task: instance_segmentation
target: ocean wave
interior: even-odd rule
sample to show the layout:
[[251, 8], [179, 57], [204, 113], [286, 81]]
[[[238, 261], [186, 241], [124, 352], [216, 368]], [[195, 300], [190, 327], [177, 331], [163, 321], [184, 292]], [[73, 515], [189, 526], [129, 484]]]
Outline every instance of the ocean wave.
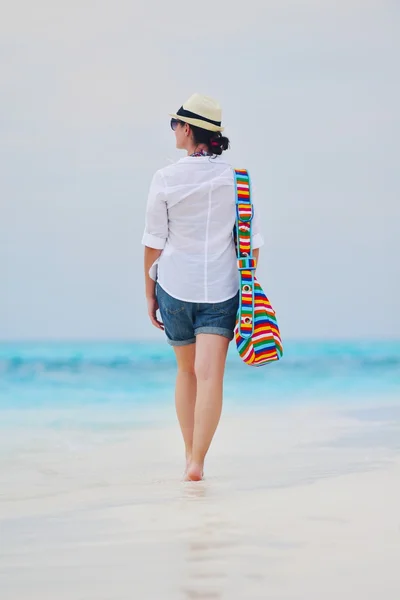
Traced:
[[[110, 357], [96, 358], [73, 356], [62, 358], [57, 357], [23, 356], [14, 355], [7, 358], [0, 358], [0, 375], [34, 372], [39, 373], [49, 373], [66, 372], [70, 373], [109, 372], [133, 372], [137, 373], [158, 370], [171, 369], [175, 368], [175, 357], [171, 354], [155, 354], [147, 353], [141, 356], [138, 352], [137, 356], [127, 357]], [[370, 371], [391, 370], [400, 372], [400, 355], [389, 355], [377, 357], [353, 354], [331, 355], [321, 352], [321, 354], [299, 356], [286, 353], [281, 361], [267, 366], [264, 371], [271, 370], [288, 371], [345, 370]], [[242, 364], [238, 356], [231, 353], [228, 359], [228, 367], [238, 368], [244, 367], [247, 371], [248, 367]]]

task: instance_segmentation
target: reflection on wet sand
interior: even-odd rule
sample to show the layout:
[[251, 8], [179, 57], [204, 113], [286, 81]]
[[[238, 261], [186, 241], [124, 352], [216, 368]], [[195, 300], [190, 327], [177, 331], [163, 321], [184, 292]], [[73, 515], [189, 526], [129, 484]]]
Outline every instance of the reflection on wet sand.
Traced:
[[[218, 600], [222, 598], [224, 580], [228, 577], [227, 562], [227, 555], [238, 543], [232, 532], [231, 524], [217, 512], [209, 511], [212, 506], [204, 503], [200, 525], [189, 529], [184, 539], [185, 551], [185, 565], [184, 584], [181, 588], [184, 600]], [[198, 499], [207, 499], [207, 482], [202, 482], [198, 484], [186, 484], [184, 494], [188, 502]]]

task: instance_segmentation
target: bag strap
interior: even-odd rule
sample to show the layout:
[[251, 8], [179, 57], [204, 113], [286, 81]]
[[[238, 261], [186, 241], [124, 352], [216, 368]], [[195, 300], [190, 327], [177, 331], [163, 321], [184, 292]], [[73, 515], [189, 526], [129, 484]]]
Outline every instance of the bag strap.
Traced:
[[236, 198], [236, 218], [235, 239], [240, 288], [239, 295], [238, 331], [241, 337], [245, 339], [251, 337], [254, 331], [254, 306], [255, 302], [254, 293], [254, 273], [256, 266], [256, 262], [252, 254], [252, 229], [253, 207], [251, 200], [251, 183], [248, 171], [244, 169], [234, 169], [235, 192]]

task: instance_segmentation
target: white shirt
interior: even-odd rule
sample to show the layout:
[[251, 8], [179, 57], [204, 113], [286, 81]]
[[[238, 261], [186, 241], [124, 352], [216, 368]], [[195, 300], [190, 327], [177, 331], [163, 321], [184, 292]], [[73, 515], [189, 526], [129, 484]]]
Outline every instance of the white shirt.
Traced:
[[[179, 300], [198, 303], [217, 303], [232, 298], [238, 292], [239, 282], [235, 245], [232, 234], [236, 216], [234, 179], [232, 167], [221, 157], [195, 157], [187, 156], [155, 173], [150, 187], [146, 215], [146, 223], [142, 243], [149, 247], [163, 250], [159, 259], [150, 270], [150, 276], [169, 294]], [[264, 242], [258, 229], [257, 212], [252, 222], [252, 249], [259, 248]]]

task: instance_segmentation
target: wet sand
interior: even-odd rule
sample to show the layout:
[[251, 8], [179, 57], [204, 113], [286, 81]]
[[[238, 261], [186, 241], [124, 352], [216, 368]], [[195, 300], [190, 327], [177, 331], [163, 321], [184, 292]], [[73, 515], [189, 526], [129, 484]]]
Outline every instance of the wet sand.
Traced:
[[373, 409], [320, 409], [308, 407], [225, 416], [213, 445], [207, 465], [205, 482], [181, 483], [184, 465], [181, 441], [175, 423], [132, 430], [76, 428], [67, 422], [56, 429], [17, 429], [2, 439], [0, 469], [0, 587], [2, 600], [123, 600], [127, 599], [200, 600], [222, 599], [321, 600], [399, 600], [400, 588], [400, 407], [392, 406]]

